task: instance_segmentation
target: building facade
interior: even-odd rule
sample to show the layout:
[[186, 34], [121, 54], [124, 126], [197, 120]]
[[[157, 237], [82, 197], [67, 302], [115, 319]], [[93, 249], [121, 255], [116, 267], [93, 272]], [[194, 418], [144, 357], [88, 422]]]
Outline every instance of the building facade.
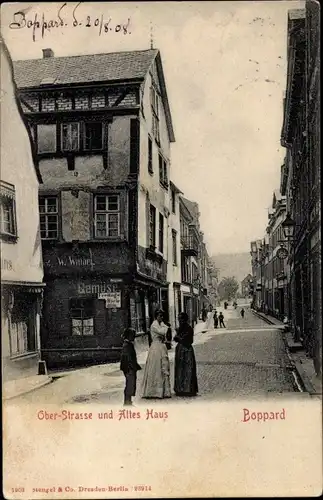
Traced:
[[168, 301], [169, 307], [169, 321], [173, 330], [178, 326], [178, 315], [182, 310], [181, 285], [181, 256], [180, 233], [181, 228], [180, 223], [180, 196], [182, 193], [178, 187], [171, 181], [170, 184], [170, 197], [169, 216], [167, 222], [168, 237], [167, 240], [168, 247], [167, 270], [167, 280], [169, 284], [169, 297]]
[[242, 280], [241, 285], [241, 293], [242, 297], [249, 297], [250, 293], [250, 285], [253, 281], [253, 277], [250, 273]]
[[306, 66], [307, 98], [307, 121], [309, 185], [309, 232], [310, 292], [310, 327], [312, 331], [312, 353], [316, 372], [321, 375], [322, 369], [322, 310], [321, 269], [321, 176], [320, 141], [321, 137], [320, 130], [320, 4], [315, 1], [307, 1], [306, 6], [306, 29], [307, 45], [306, 56], [307, 62]]
[[295, 340], [301, 341], [313, 360], [317, 373], [321, 373], [321, 338], [322, 334], [321, 319], [321, 288], [319, 279], [321, 267], [320, 198], [320, 122], [319, 114], [320, 102], [319, 80], [320, 70], [320, 44], [319, 40], [320, 26], [319, 3], [308, 0], [305, 9], [290, 11], [288, 15], [288, 70], [281, 144], [287, 149], [282, 193], [286, 195], [288, 212], [295, 224], [294, 234], [290, 244], [290, 304]]
[[46, 286], [42, 327], [42, 353], [49, 365], [64, 363], [74, 364], [92, 361], [97, 362], [119, 358], [122, 341], [121, 335], [125, 327], [130, 326], [136, 329], [137, 335], [146, 335], [157, 307], [162, 306], [169, 317], [169, 290], [167, 260], [168, 219], [170, 214], [170, 144], [175, 141], [160, 53], [156, 49], [151, 50], [56, 58], [50, 49], [44, 49], [42, 59], [15, 62], [15, 74], [19, 88], [20, 99], [37, 148], [38, 161], [43, 180], [39, 195], [40, 219]]
[[17, 91], [13, 78], [12, 62], [7, 49], [1, 40], [1, 169], [0, 192], [1, 227], [0, 239], [1, 249], [1, 308], [2, 352], [2, 373], [4, 381], [13, 380], [26, 376], [37, 375], [40, 358], [40, 322], [43, 288], [43, 269], [39, 225], [38, 188], [41, 178], [39, 171], [35, 165], [31, 139], [17, 95]]
[[200, 255], [199, 242], [199, 232], [196, 226], [194, 216], [194, 208], [187, 199], [180, 196], [180, 230], [181, 252], [181, 310], [188, 314], [190, 324], [194, 324], [197, 320], [199, 312], [199, 264], [198, 260]]
[[281, 248], [286, 246], [287, 242], [283, 230], [282, 224], [286, 217], [286, 198], [280, 194], [279, 190], [275, 190], [273, 194], [273, 202], [269, 213], [264, 246], [264, 282], [263, 307], [265, 312], [281, 320], [283, 320], [288, 314], [288, 292], [287, 257], [286, 252], [281, 253]]
[[287, 211], [295, 222], [295, 230], [294, 239], [291, 243], [289, 260], [291, 281], [290, 285], [293, 328], [298, 339], [304, 338], [306, 326], [308, 322], [309, 306], [308, 300], [309, 296], [309, 269], [307, 232], [308, 220], [309, 196], [307, 151], [306, 128], [306, 60], [305, 10], [301, 9], [288, 12], [288, 28], [287, 59], [288, 63], [287, 82], [284, 111], [284, 119], [282, 133], [282, 144], [288, 151], [285, 167], [287, 171], [286, 178]]
[[253, 282], [250, 287], [252, 294], [252, 307], [256, 310], [261, 311], [263, 310], [264, 296], [264, 285], [265, 281], [264, 272], [264, 267], [265, 257], [263, 249], [266, 241], [259, 239], [258, 240], [252, 241], [250, 245], [251, 249], [250, 253], [251, 255], [251, 263]]

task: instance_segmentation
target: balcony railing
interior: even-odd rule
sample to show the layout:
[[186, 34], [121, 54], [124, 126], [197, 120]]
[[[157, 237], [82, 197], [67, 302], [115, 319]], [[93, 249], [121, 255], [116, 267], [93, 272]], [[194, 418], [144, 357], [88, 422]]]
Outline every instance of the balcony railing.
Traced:
[[191, 256], [198, 256], [199, 252], [199, 247], [198, 240], [195, 235], [191, 234], [191, 235], [181, 237], [182, 248], [182, 252], [184, 255]]

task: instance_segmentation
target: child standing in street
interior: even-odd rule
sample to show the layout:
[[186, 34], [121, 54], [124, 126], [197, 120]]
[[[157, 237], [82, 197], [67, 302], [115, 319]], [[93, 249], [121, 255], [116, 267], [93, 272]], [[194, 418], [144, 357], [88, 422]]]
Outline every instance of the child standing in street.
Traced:
[[225, 328], [224, 319], [223, 313], [221, 311], [219, 314], [219, 325], [221, 329], [222, 327]]
[[135, 349], [134, 344], [135, 334], [136, 336], [135, 330], [131, 328], [127, 328], [124, 332], [123, 337], [124, 341], [122, 349], [120, 366], [120, 370], [123, 371], [125, 378], [124, 401], [124, 405], [132, 405], [132, 398], [136, 393], [137, 371], [142, 369], [137, 362], [137, 358]]
[[217, 315], [217, 311], [215, 310], [213, 317], [214, 321], [214, 328], [216, 329], [218, 328], [218, 324], [219, 320]]
[[244, 318], [245, 312], [244, 308], [242, 308], [240, 312], [242, 318]]

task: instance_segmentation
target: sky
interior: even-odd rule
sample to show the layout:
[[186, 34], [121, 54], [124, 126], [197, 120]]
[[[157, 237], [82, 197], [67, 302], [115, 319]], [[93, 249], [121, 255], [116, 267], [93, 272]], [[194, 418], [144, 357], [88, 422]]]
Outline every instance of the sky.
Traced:
[[[201, 215], [200, 220], [209, 254], [250, 252], [250, 241], [264, 237], [273, 191], [280, 185], [280, 168], [284, 160], [285, 150], [279, 145], [283, 116], [283, 101], [286, 84], [287, 48], [287, 13], [289, 9], [304, 8], [304, 2], [290, 0], [280, 1], [226, 1], [207, 2], [105, 2], [31, 3], [9, 3], [1, 5], [1, 31], [13, 59], [42, 58], [42, 48], [52, 48], [56, 56], [64, 56], [150, 48], [151, 40], [161, 53], [176, 140], [171, 149], [171, 179], [184, 192], [184, 196], [198, 203]], [[60, 8], [60, 16], [64, 25], [44, 31], [26, 26], [36, 19], [56, 20]], [[13, 15], [19, 10], [24, 10], [25, 25]], [[22, 26], [18, 29], [9, 26], [15, 22]], [[119, 32], [118, 24], [127, 27]], [[106, 33], [103, 25], [109, 21]]]

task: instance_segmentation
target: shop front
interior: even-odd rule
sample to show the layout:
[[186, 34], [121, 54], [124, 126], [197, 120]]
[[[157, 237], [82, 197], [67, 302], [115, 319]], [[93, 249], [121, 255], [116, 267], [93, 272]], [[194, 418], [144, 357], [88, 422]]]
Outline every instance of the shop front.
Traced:
[[44, 298], [44, 311], [42, 321], [42, 356], [49, 368], [59, 364], [75, 365], [80, 364], [105, 362], [119, 359], [122, 342], [122, 333], [129, 320], [128, 316], [129, 290], [121, 278], [103, 277], [61, 278], [48, 281]]
[[4, 381], [14, 380], [23, 377], [37, 375], [40, 358], [40, 317], [42, 301], [43, 287], [41, 283], [37, 284], [3, 282], [1, 292], [1, 314], [2, 346], [2, 373]]
[[193, 322], [193, 316], [194, 310], [193, 297], [190, 285], [182, 284], [181, 283], [180, 291], [181, 289], [182, 299], [182, 309], [188, 316], [188, 320], [191, 325]]

